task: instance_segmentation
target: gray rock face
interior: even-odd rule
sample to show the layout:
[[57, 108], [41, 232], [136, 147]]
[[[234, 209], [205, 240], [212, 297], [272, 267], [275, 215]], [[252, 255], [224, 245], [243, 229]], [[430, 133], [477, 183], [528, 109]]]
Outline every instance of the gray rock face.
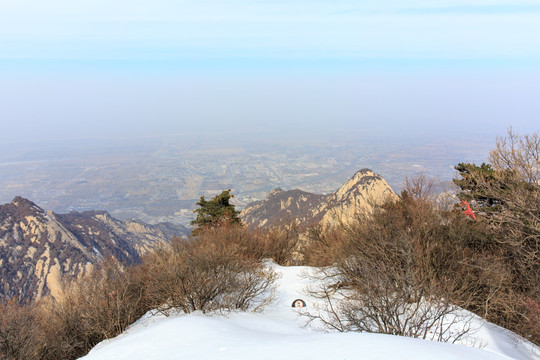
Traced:
[[382, 177], [367, 169], [362, 169], [336, 191], [328, 195], [313, 194], [299, 190], [284, 191], [278, 188], [270, 193], [267, 199], [249, 204], [242, 212], [240, 216], [243, 222], [253, 228], [261, 228], [289, 223], [293, 221], [300, 226], [307, 226], [313, 224], [321, 223], [325, 226], [331, 226], [335, 224], [350, 222], [358, 213], [370, 210], [374, 204], [379, 204], [389, 198], [396, 198], [396, 194]]
[[57, 214], [45, 211], [31, 201], [17, 196], [10, 204], [0, 206], [0, 296], [4, 298], [14, 297], [27, 302], [36, 300], [47, 294], [58, 295], [60, 291], [60, 283], [63, 278], [75, 278], [83, 275], [96, 263], [111, 256], [126, 264], [133, 264], [140, 261], [140, 256], [160, 242], [168, 241], [175, 235], [184, 235], [187, 229], [169, 224], [149, 225], [136, 221], [121, 221], [111, 218], [107, 212], [95, 211], [81, 213]]

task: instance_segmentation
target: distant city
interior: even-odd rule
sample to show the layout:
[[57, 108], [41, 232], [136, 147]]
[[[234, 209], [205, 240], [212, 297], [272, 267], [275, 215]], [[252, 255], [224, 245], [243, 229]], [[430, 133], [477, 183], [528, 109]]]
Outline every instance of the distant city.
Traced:
[[364, 134], [341, 134], [337, 132], [331, 136], [296, 139], [292, 136], [284, 136], [278, 141], [272, 141], [263, 134], [230, 137], [208, 134], [203, 137], [195, 137], [188, 134], [160, 138], [138, 139], [121, 139], [102, 141], [79, 141], [70, 143], [18, 145], [14, 144], [0, 144], [0, 201], [7, 204], [17, 195], [26, 197], [45, 209], [61, 213], [73, 211], [106, 210], [119, 219], [138, 219], [149, 223], [168, 222], [186, 225], [193, 219], [193, 211], [200, 196], [211, 197], [225, 189], [231, 189], [238, 209], [242, 209], [248, 203], [265, 198], [270, 191], [278, 187], [287, 190], [298, 188], [305, 191], [322, 194], [333, 192], [361, 168], [368, 168], [383, 176], [396, 192], [400, 191], [406, 178], [424, 173], [442, 183], [448, 183], [455, 174], [453, 167], [460, 162], [485, 162], [496, 137], [452, 137], [442, 134], [437, 137], [428, 136], [388, 137]]

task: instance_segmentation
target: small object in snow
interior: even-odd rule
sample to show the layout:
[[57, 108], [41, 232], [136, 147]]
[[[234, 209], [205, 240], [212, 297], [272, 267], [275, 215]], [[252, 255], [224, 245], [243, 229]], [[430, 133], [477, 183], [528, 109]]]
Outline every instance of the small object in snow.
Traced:
[[297, 308], [301, 308], [306, 307], [306, 304], [304, 300], [300, 299], [293, 300], [292, 307]]

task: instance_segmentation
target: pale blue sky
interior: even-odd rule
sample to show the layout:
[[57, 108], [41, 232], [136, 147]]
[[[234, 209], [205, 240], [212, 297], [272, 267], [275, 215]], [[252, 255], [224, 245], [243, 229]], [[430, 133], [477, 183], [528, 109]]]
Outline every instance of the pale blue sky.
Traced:
[[538, 129], [540, 82], [540, 5], [538, 1], [500, 0], [412, 1], [224, 0], [175, 1], [171, 0], [1, 0], [0, 5], [0, 118], [5, 125], [0, 141], [8, 141], [25, 133], [28, 137], [128, 136], [226, 128], [233, 126], [261, 129], [314, 126], [367, 127], [377, 125], [382, 128], [413, 126], [434, 131], [458, 125], [489, 126], [502, 130], [511, 124], [518, 127]]
[[207, 0], [185, 1], [159, 0], [88, 0], [78, 1], [2, 0], [0, 7], [0, 59], [63, 60], [166, 60], [223, 58], [296, 59], [300, 58], [399, 59], [433, 59], [540, 60], [540, 4], [536, 1], [383, 1], [314, 1], [310, 0], [266, 1], [241, 0], [227, 1]]

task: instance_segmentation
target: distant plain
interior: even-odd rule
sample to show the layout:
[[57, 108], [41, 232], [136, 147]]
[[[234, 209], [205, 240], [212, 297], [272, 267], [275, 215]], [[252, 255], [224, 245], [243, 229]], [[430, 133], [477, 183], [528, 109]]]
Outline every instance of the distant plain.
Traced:
[[106, 210], [119, 219], [138, 219], [151, 223], [167, 221], [187, 225], [193, 217], [192, 211], [200, 196], [210, 197], [224, 189], [231, 189], [238, 209], [253, 201], [264, 199], [271, 190], [279, 187], [287, 190], [296, 188], [315, 193], [329, 193], [335, 191], [359, 169], [368, 168], [383, 176], [396, 192], [400, 191], [406, 178], [424, 173], [446, 187], [455, 175], [453, 167], [460, 162], [485, 162], [498, 134], [487, 131], [476, 133], [456, 129], [455, 133], [423, 134], [409, 134], [397, 131], [382, 132], [369, 130], [347, 131], [334, 130], [323, 135], [314, 133], [290, 134], [285, 128], [281, 133], [243, 132], [192, 134], [188, 133], [157, 137], [87, 139], [68, 141], [0, 144], [0, 203], [9, 203], [16, 194], [30, 199], [45, 209], [61, 213], [73, 211]]

